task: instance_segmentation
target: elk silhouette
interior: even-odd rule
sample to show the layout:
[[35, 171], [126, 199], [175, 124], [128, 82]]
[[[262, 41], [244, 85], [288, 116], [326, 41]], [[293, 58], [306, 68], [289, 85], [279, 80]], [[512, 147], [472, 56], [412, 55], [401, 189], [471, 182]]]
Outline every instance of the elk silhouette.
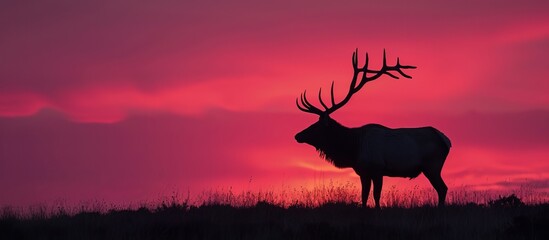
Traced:
[[368, 70], [368, 53], [363, 68], [358, 68], [358, 48], [352, 55], [352, 63], [354, 71], [348, 92], [343, 100], [336, 103], [334, 96], [334, 84], [332, 80], [330, 97], [331, 107], [322, 100], [322, 88], [318, 93], [318, 100], [323, 109], [316, 107], [307, 99], [305, 90], [296, 101], [296, 105], [301, 111], [318, 115], [320, 120], [294, 136], [298, 143], [306, 143], [315, 147], [322, 157], [339, 168], [352, 168], [360, 177], [362, 188], [362, 206], [366, 207], [367, 201], [372, 181], [374, 186], [373, 194], [376, 208], [380, 207], [379, 202], [382, 188], [383, 176], [416, 178], [422, 172], [438, 193], [438, 206], [444, 206], [447, 191], [447, 187], [440, 175], [442, 168], [451, 146], [450, 140], [441, 132], [433, 127], [405, 128], [392, 129], [378, 124], [369, 124], [356, 128], [349, 128], [342, 125], [330, 117], [330, 114], [342, 107], [368, 82], [375, 80], [384, 75], [397, 79], [399, 78], [392, 73], [397, 73], [406, 78], [412, 78], [403, 72], [403, 69], [415, 69], [415, 66], [401, 65], [398, 58], [395, 66], [387, 66], [385, 49], [383, 53], [383, 65], [380, 70]]

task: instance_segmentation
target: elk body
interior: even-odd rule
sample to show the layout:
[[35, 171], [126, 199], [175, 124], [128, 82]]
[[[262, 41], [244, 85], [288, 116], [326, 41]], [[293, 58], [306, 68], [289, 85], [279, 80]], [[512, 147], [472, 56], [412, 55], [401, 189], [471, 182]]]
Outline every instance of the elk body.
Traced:
[[342, 125], [333, 119], [329, 115], [347, 103], [354, 93], [358, 92], [365, 83], [377, 79], [383, 75], [398, 78], [391, 72], [396, 72], [407, 78], [412, 78], [405, 74], [401, 69], [411, 69], [416, 67], [400, 65], [398, 58], [395, 66], [387, 66], [385, 52], [383, 56], [383, 67], [379, 70], [368, 70], [368, 57], [366, 53], [366, 62], [362, 69], [358, 67], [357, 50], [353, 55], [353, 64], [354, 72], [348, 93], [341, 102], [336, 103], [334, 98], [333, 81], [331, 87], [331, 107], [323, 101], [321, 89], [319, 91], [318, 98], [323, 110], [310, 103], [304, 92], [296, 103], [297, 107], [302, 111], [319, 115], [319, 120], [295, 136], [298, 143], [306, 143], [315, 147], [322, 157], [339, 168], [352, 168], [360, 177], [362, 188], [362, 204], [365, 208], [372, 182], [374, 187], [373, 193], [376, 209], [380, 206], [379, 202], [382, 188], [383, 176], [416, 178], [422, 172], [430, 182], [437, 192], [439, 206], [444, 205], [447, 191], [447, 187], [441, 177], [441, 171], [451, 146], [450, 140], [441, 132], [433, 127], [407, 128], [392, 129], [378, 124], [369, 124], [356, 128], [349, 128]]

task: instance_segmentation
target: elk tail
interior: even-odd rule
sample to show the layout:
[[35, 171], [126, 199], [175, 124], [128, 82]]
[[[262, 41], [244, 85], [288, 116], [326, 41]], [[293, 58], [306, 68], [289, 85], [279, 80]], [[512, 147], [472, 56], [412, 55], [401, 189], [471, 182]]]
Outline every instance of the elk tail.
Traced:
[[452, 146], [450, 139], [445, 135], [445, 134], [440, 131], [436, 129], [434, 129], [442, 139], [448, 148], [449, 150]]

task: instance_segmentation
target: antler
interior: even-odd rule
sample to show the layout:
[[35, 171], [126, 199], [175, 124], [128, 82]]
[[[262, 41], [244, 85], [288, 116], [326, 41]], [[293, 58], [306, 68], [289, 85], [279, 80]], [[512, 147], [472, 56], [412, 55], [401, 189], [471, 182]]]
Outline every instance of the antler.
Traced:
[[[320, 103], [324, 109], [323, 111], [311, 104], [307, 99], [305, 90], [300, 96], [301, 105], [296, 97], [296, 106], [302, 111], [319, 115], [329, 115], [346, 104], [354, 94], [360, 90], [366, 83], [377, 79], [385, 74], [393, 78], [398, 79], [391, 71], [395, 71], [405, 78], [413, 78], [405, 73], [401, 69], [415, 69], [415, 66], [401, 65], [398, 56], [396, 65], [392, 66], [388, 66], [386, 62], [386, 54], [384, 49], [383, 54], [383, 67], [379, 70], [372, 70], [368, 69], [369, 58], [367, 52], [364, 66], [361, 68], [358, 67], [358, 49], [356, 49], [352, 57], [352, 63], [354, 72], [353, 75], [348, 92], [344, 99], [338, 103], [335, 102], [334, 93], [334, 83], [332, 80], [330, 95], [331, 106], [329, 108], [322, 98], [322, 88], [320, 88], [318, 96]], [[361, 72], [362, 76], [360, 82], [357, 84], [358, 77]], [[368, 77], [369, 73], [375, 75]]]

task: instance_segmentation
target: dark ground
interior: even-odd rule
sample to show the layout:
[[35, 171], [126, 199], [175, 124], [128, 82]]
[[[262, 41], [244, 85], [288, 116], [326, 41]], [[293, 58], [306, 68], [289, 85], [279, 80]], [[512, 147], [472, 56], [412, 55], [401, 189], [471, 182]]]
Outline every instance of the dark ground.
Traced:
[[137, 210], [112, 210], [105, 213], [93, 212], [83, 212], [73, 215], [61, 213], [46, 217], [42, 216], [19, 217], [5, 213], [0, 218], [0, 239], [549, 239], [549, 203], [533, 205], [499, 205], [481, 206], [473, 204], [440, 208], [432, 207], [369, 209], [364, 209], [355, 204], [329, 203], [316, 208], [294, 206], [284, 208], [264, 202], [259, 202], [255, 207], [235, 207], [227, 205], [213, 205], [194, 207], [177, 204], [162, 205], [154, 209], [141, 208]]

